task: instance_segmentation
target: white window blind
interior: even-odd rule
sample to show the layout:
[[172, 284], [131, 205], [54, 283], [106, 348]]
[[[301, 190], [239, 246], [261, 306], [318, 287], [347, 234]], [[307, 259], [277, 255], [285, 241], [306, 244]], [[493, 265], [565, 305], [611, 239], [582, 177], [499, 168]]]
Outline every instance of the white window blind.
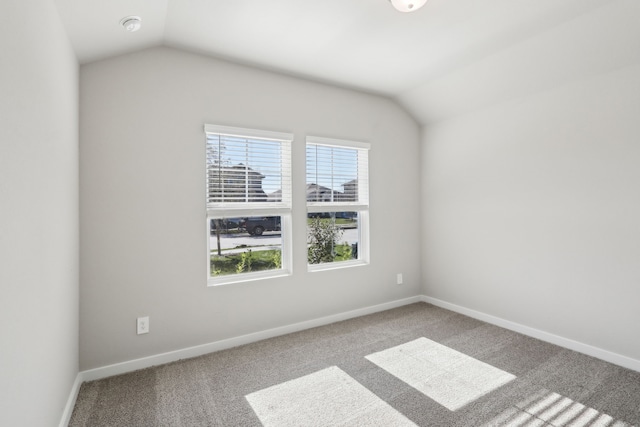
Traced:
[[369, 144], [356, 142], [314, 137], [307, 137], [306, 152], [306, 168], [307, 204], [309, 212], [317, 212], [330, 210], [360, 210], [368, 208], [369, 202], [368, 163], [368, 154]]
[[265, 208], [270, 209], [291, 209], [291, 181], [290, 150], [292, 135], [280, 133], [206, 125], [205, 130], [207, 138], [207, 209], [214, 212], [223, 209]]

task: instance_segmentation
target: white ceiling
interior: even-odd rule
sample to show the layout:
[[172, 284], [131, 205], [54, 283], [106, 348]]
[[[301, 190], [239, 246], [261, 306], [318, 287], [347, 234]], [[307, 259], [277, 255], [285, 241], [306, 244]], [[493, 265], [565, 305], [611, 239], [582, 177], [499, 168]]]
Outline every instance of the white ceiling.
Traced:
[[[384, 95], [396, 99], [422, 123], [428, 123], [557, 85], [570, 80], [640, 62], [640, 0], [429, 0], [423, 8], [413, 13], [399, 13], [385, 0], [54, 0], [80, 62], [85, 63], [152, 46], [163, 45], [184, 49], [288, 74]], [[128, 34], [118, 23], [127, 15], [140, 15], [143, 20], [142, 30]]]

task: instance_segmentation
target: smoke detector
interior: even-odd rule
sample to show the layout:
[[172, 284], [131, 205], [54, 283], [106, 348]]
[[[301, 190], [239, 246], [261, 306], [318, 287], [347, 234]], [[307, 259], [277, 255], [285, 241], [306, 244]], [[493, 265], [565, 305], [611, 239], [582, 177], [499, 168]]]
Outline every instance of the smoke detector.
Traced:
[[120, 25], [127, 31], [130, 32], [134, 32], [138, 31], [141, 27], [142, 23], [142, 19], [138, 16], [127, 16], [120, 21]]

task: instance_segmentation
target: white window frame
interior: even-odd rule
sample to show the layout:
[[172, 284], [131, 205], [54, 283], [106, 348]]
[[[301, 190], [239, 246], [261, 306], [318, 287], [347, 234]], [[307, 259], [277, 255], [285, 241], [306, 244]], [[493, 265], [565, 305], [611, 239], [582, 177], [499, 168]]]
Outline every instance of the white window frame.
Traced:
[[[209, 124], [204, 125], [205, 136], [210, 134], [277, 141], [281, 143], [282, 187], [282, 197], [280, 202], [208, 202], [208, 188], [205, 193], [206, 207], [206, 225], [207, 247], [206, 272], [208, 286], [214, 286], [287, 276], [292, 275], [292, 255], [291, 196], [291, 146], [294, 134], [245, 128], [232, 127]], [[210, 224], [212, 219], [221, 218], [248, 217], [255, 217], [258, 216], [281, 216], [281, 259], [282, 267], [278, 269], [212, 277], [210, 270], [211, 252]], [[205, 182], [208, 182], [208, 176], [205, 167]]]
[[309, 272], [313, 272], [368, 265], [370, 261], [369, 191], [369, 162], [368, 157], [371, 144], [364, 142], [312, 136], [306, 136], [305, 159], [308, 145], [354, 149], [358, 150], [358, 201], [354, 202], [343, 201], [339, 202], [328, 202], [306, 201], [307, 215], [311, 213], [332, 212], [358, 212], [358, 259], [354, 260], [333, 262], [318, 264], [309, 264], [307, 259], [307, 268]]

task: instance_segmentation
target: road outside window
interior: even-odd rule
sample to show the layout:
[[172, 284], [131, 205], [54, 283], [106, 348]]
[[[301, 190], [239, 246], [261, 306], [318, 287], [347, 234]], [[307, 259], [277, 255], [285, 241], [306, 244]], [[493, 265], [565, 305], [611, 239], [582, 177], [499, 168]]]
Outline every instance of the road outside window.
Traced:
[[278, 270], [282, 268], [282, 245], [281, 216], [259, 216], [257, 217], [222, 218], [210, 219], [210, 246], [211, 250], [210, 265], [210, 275], [213, 277], [271, 270]]

